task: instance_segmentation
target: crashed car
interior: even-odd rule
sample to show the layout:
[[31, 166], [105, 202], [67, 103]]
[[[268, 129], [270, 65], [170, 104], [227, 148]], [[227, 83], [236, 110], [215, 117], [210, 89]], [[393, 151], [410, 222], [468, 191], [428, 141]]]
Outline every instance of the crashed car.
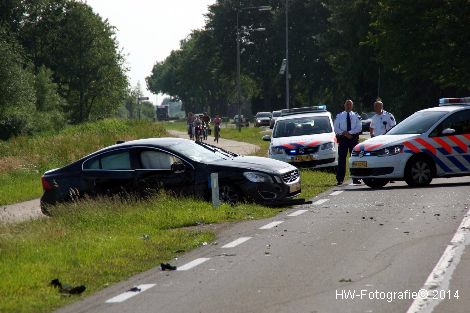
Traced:
[[43, 194], [41, 198], [41, 209], [46, 215], [48, 206], [72, 200], [83, 195], [94, 196], [119, 194], [123, 192], [130, 193], [144, 193], [150, 190], [162, 189], [185, 195], [193, 195], [209, 199], [211, 194], [210, 183], [211, 173], [218, 173], [219, 193], [221, 201], [232, 203], [243, 200], [251, 200], [265, 204], [278, 203], [294, 197], [301, 192], [300, 174], [296, 167], [284, 162], [261, 157], [238, 155], [207, 144], [184, 139], [172, 138], [151, 138], [119, 143], [95, 152], [65, 167], [45, 172], [42, 178]]

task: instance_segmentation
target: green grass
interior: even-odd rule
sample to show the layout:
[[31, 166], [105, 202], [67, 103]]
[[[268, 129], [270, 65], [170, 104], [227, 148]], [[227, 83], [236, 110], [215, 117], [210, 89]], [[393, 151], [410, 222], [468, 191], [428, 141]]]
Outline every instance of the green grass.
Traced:
[[[54, 277], [73, 285], [85, 284], [87, 288], [85, 296], [95, 292], [110, 284], [117, 282], [167, 261], [179, 254], [214, 240], [215, 236], [213, 232], [183, 227], [205, 224], [264, 218], [275, 215], [278, 211], [258, 205], [242, 204], [235, 206], [223, 205], [215, 210], [208, 202], [191, 199], [175, 198], [162, 193], [147, 201], [105, 199], [94, 201], [87, 200], [78, 203], [55, 207], [52, 212], [54, 217], [18, 224], [0, 224], [0, 300], [0, 312], [48, 312], [75, 300], [79, 297], [65, 297], [60, 295], [58, 291], [47, 285]], [[150, 240], [143, 240], [143, 235], [148, 235]]]
[[42, 192], [40, 178], [44, 171], [63, 166], [101, 148], [112, 144], [119, 140], [127, 140], [151, 137], [160, 137], [166, 135], [165, 129], [160, 125], [154, 123], [141, 121], [129, 121], [110, 119], [97, 122], [89, 123], [68, 127], [57, 134], [48, 133], [30, 137], [26, 136], [19, 137], [6, 141], [0, 141], [0, 205], [14, 203], [37, 198]]

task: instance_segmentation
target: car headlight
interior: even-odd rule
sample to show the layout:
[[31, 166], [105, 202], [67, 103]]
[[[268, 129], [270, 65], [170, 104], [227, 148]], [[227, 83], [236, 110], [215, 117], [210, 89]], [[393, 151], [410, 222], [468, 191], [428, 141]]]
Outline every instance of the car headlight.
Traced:
[[377, 156], [386, 156], [395, 155], [400, 153], [403, 152], [404, 145], [397, 145], [396, 146], [392, 146], [381, 149], [377, 151]]
[[272, 147], [271, 149], [271, 153], [274, 154], [284, 154], [284, 152], [285, 152], [283, 148], [279, 147]]
[[334, 150], [334, 143], [332, 142], [327, 142], [329, 143], [325, 143], [321, 145], [321, 150]]
[[252, 182], [273, 182], [272, 178], [268, 175], [263, 173], [255, 172], [244, 172], [243, 174], [245, 178]]

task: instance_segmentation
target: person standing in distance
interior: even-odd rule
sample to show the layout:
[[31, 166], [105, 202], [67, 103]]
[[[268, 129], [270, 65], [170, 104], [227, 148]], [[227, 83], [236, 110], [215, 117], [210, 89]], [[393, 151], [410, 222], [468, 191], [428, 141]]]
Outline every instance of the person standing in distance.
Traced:
[[396, 125], [395, 117], [390, 113], [383, 110], [383, 103], [379, 97], [374, 103], [374, 110], [376, 114], [371, 118], [370, 129], [370, 133], [371, 137], [373, 137], [385, 134], [387, 132]]
[[[338, 142], [338, 166], [336, 175], [337, 185], [341, 185], [344, 179], [346, 170], [346, 161], [347, 155], [351, 153], [354, 147], [358, 144], [359, 138], [362, 128], [361, 121], [357, 113], [353, 112], [353, 101], [349, 99], [344, 102], [344, 111], [338, 114], [334, 122], [334, 128]], [[354, 179], [353, 184], [360, 184], [360, 179]]]

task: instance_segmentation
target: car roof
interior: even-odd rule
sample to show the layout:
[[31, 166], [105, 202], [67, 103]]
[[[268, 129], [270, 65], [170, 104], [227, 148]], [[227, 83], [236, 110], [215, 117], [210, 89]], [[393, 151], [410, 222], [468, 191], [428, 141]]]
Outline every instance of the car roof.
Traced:
[[433, 111], [450, 112], [468, 109], [470, 109], [470, 106], [460, 105], [447, 105], [445, 106], [440, 106], [424, 109], [417, 112], [420, 112]]
[[322, 116], [331, 117], [331, 113], [327, 111], [322, 111], [324, 112], [316, 112], [293, 114], [278, 117], [277, 120], [277, 121], [293, 119], [307, 117], [318, 116]]
[[182, 142], [187, 142], [192, 140], [180, 138], [166, 137], [161, 138], [150, 138], [142, 139], [127, 141], [121, 143], [117, 143], [113, 145], [105, 147], [90, 154], [87, 157], [104, 152], [126, 147], [127, 148], [137, 146], [155, 146], [164, 148]]

